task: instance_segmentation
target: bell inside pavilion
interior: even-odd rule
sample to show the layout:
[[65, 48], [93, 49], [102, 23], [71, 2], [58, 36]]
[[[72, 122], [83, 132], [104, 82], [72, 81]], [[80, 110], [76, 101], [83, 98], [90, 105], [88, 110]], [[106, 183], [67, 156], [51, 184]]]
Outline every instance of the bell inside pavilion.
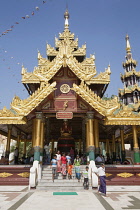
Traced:
[[[19, 97], [15, 95], [8, 110], [5, 106], [0, 112], [0, 134], [7, 137], [6, 154], [8, 158], [10, 151], [10, 143], [11, 139], [17, 140], [17, 147], [19, 147], [20, 142], [24, 142], [24, 155], [26, 155], [26, 143], [31, 142], [34, 153], [34, 160], [40, 161], [43, 154], [43, 149], [45, 144], [50, 144], [52, 154], [56, 148], [63, 152], [69, 152], [71, 148], [78, 151], [81, 154], [86, 154], [90, 160], [94, 160], [98, 154], [102, 154], [107, 157], [112, 158], [114, 162], [119, 154], [123, 162], [128, 157], [132, 164], [140, 164], [139, 150], [140, 142], [140, 107], [140, 89], [139, 85], [140, 77], [140, 72], [136, 71], [137, 61], [132, 58], [131, 48], [128, 34], [126, 37], [126, 57], [123, 63], [124, 73], [120, 75], [123, 85], [123, 89], [119, 89], [118, 96], [111, 98], [104, 98], [106, 90], [110, 82], [110, 76], [111, 72], [110, 65], [102, 72], [98, 74], [96, 70], [95, 59], [95, 55], [91, 55], [88, 59], [86, 56], [86, 43], [80, 47], [78, 45], [78, 38], [75, 38], [74, 33], [71, 33], [69, 27], [69, 13], [67, 9], [64, 15], [64, 29], [57, 39], [55, 36], [55, 48], [47, 43], [46, 50], [47, 58], [42, 57], [41, 53], [38, 50], [38, 66], [34, 68], [32, 72], [28, 72], [26, 68], [22, 65], [22, 82], [29, 94], [28, 98], [23, 100]], [[126, 155], [125, 144], [129, 144], [131, 148]]]

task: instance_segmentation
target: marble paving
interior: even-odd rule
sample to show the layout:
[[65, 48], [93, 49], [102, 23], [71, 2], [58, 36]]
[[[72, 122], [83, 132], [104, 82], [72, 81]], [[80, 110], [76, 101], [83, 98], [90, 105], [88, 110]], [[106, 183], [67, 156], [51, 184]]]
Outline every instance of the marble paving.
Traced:
[[43, 191], [37, 190], [29, 190], [27, 186], [0, 186], [0, 210], [33, 210], [31, 209], [38, 210], [76, 210], [105, 210], [103, 209], [109, 210], [138, 209], [140, 210], [140, 186], [107, 186], [107, 193], [108, 197], [101, 196], [96, 190], [91, 189], [83, 191], [77, 192], [78, 195], [53, 195], [53, 192], [42, 190]]

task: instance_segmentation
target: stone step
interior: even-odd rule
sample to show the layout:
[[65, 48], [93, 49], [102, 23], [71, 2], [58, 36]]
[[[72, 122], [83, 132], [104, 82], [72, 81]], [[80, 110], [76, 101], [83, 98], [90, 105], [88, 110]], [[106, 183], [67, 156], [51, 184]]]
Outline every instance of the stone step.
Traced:
[[77, 187], [71, 186], [73, 187], [69, 186], [67, 187], [59, 186], [61, 187], [55, 186], [51, 186], [53, 187], [47, 186], [37, 186], [36, 189], [39, 190], [44, 190], [52, 192], [72, 192], [85, 191], [82, 185], [82, 188], [81, 186]]
[[[73, 183], [71, 182], [76, 183], [79, 181], [76, 179], [69, 179], [71, 180], [67, 179], [54, 179], [55, 182], [62, 183], [60, 182], [66, 183], [70, 183], [68, 182]], [[47, 182], [45, 183], [49, 182], [52, 182], [52, 178], [50, 179], [46, 179], [48, 178], [44, 179], [41, 179], [40, 183], [41, 182]], [[80, 179], [80, 182], [84, 183], [83, 182], [84, 179]]]

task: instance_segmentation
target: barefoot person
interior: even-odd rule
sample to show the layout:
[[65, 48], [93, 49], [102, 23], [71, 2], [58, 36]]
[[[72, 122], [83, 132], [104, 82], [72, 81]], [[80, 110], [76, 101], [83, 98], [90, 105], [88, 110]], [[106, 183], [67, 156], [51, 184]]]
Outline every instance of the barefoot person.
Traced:
[[57, 151], [56, 155], [57, 159], [56, 157], [57, 161], [57, 171], [58, 173], [61, 172], [61, 156], [60, 151]]
[[61, 158], [62, 168], [61, 174], [62, 172], [63, 180], [66, 176], [66, 168], [67, 160], [64, 152]]
[[56, 175], [57, 163], [56, 156], [55, 154], [52, 160], [51, 159], [52, 169], [52, 180], [54, 183], [54, 179]]
[[76, 177], [78, 180], [79, 183], [80, 181], [80, 172], [81, 158], [80, 160], [79, 156], [78, 154], [74, 160], [74, 164]]
[[100, 179], [100, 182], [99, 193], [101, 193], [106, 196], [106, 179], [105, 170], [105, 166], [102, 162], [101, 167], [98, 168], [98, 175]]

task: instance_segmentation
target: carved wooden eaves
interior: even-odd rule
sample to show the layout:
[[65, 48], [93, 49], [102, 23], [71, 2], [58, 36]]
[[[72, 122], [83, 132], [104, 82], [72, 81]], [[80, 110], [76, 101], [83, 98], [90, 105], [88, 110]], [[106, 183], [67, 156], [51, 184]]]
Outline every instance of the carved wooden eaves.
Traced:
[[116, 96], [115, 98], [111, 100], [107, 100], [107, 101], [102, 99], [90, 89], [89, 90], [88, 86], [82, 82], [81, 83], [79, 86], [75, 84], [73, 84], [73, 88], [70, 88], [73, 90], [81, 97], [92, 107], [98, 112], [105, 117], [106, 116], [110, 116], [114, 111], [120, 107], [120, 104], [118, 103], [118, 99]]
[[109, 116], [107, 116], [104, 122], [105, 125], [140, 125], [140, 113], [138, 112], [134, 112], [133, 110], [135, 109], [132, 107], [127, 106], [129, 105], [124, 105], [119, 109], [118, 109]]
[[16, 96], [13, 100], [11, 104], [12, 109], [16, 111], [20, 116], [26, 116], [36, 107], [50, 94], [55, 90], [56, 82], [53, 82], [51, 85], [47, 83], [42, 83], [42, 84], [38, 90], [37, 90], [28, 98], [24, 100], [22, 100], [18, 97]]

